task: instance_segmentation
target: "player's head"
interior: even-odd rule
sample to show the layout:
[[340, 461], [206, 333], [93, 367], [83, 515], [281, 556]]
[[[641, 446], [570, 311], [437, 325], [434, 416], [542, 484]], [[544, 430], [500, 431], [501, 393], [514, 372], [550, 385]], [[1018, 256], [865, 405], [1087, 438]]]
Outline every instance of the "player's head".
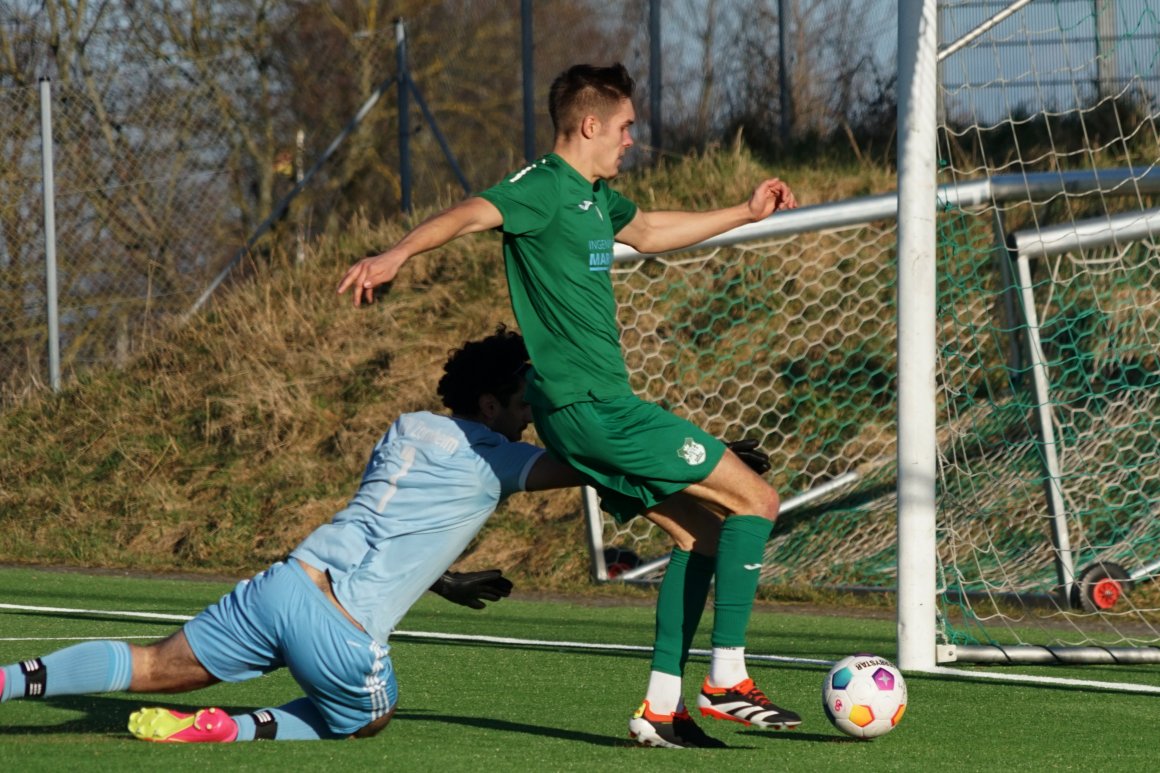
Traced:
[[618, 63], [607, 67], [584, 64], [575, 65], [559, 75], [551, 85], [549, 97], [549, 110], [554, 126], [557, 146], [579, 139], [587, 141], [597, 177], [606, 178], [616, 177], [623, 154], [633, 143], [630, 130], [636, 118], [632, 102], [634, 82], [623, 65]]
[[500, 324], [492, 336], [468, 342], [450, 354], [437, 388], [444, 405], [456, 415], [478, 421], [512, 440], [518, 440], [531, 420], [530, 408], [523, 398], [526, 371], [529, 366], [527, 349], [521, 336]]

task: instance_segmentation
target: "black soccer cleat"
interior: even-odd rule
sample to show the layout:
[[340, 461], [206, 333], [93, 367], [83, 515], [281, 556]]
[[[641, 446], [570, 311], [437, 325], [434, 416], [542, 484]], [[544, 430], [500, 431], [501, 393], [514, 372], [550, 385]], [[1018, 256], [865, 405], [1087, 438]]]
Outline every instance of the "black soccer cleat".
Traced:
[[696, 723], [687, 710], [681, 710], [673, 714], [673, 725], [678, 737], [689, 747], [696, 748], [728, 748], [727, 744], [706, 734]]
[[752, 679], [746, 679], [734, 686], [726, 688], [712, 687], [706, 678], [698, 699], [698, 706], [702, 716], [739, 722], [746, 725], [775, 729], [792, 729], [801, 724], [801, 717], [790, 710], [779, 707], [772, 703], [754, 683]]
[[677, 733], [674, 723], [674, 714], [656, 714], [651, 711], [646, 699], [633, 715], [629, 722], [629, 737], [639, 745], [656, 747], [680, 749], [689, 747], [693, 744], [685, 742]]

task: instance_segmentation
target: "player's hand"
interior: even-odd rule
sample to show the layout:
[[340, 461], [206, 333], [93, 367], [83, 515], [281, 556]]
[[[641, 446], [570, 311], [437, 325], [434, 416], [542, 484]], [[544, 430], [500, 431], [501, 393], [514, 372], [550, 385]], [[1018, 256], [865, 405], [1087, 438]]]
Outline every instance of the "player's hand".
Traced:
[[495, 602], [510, 595], [514, 584], [502, 575], [502, 571], [497, 568], [483, 571], [462, 573], [458, 572], [447, 572], [429, 589], [452, 602], [475, 609], [484, 609], [486, 601]]
[[750, 439], [726, 442], [725, 445], [748, 466], [760, 476], [771, 469], [768, 454], [758, 447], [758, 441]]
[[356, 308], [364, 300], [369, 303], [373, 302], [375, 288], [394, 279], [407, 257], [395, 251], [388, 252], [361, 260], [349, 268], [343, 277], [338, 288], [338, 294], [342, 294], [348, 289], [353, 289], [353, 301]]
[[755, 221], [763, 219], [778, 211], [796, 208], [798, 205], [793, 193], [787, 184], [777, 178], [772, 178], [761, 183], [755, 190], [748, 204], [751, 215]]

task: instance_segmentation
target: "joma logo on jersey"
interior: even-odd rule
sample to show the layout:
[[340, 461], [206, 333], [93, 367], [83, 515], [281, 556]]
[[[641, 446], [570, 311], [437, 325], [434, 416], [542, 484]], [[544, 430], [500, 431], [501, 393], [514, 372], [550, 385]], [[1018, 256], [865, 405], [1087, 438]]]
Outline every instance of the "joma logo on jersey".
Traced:
[[603, 219], [603, 215], [599, 207], [592, 201], [585, 200], [579, 203], [578, 207], [581, 211], [586, 212], [592, 207], [602, 221]]
[[691, 466], [695, 466], [700, 464], [706, 460], [706, 452], [704, 446], [696, 442], [691, 438], [685, 438], [684, 445], [677, 451], [677, 455], [683, 459]]

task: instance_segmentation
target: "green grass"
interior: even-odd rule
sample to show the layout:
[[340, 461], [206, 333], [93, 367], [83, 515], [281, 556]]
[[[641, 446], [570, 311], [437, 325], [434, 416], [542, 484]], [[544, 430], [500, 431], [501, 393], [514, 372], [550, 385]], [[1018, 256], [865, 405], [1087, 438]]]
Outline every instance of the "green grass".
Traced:
[[[751, 664], [751, 674], [779, 700], [804, 715], [804, 726], [794, 733], [756, 730], [716, 722], [705, 727], [731, 745], [727, 750], [672, 751], [634, 748], [626, 740], [626, 720], [641, 697], [648, 671], [647, 652], [582, 652], [551, 645], [520, 646], [438, 642], [399, 636], [391, 652], [401, 682], [397, 719], [377, 738], [355, 742], [273, 743], [181, 747], [134, 742], [123, 729], [130, 711], [148, 702], [188, 709], [213, 705], [236, 711], [284, 703], [300, 694], [284, 671], [255, 681], [171, 696], [110, 695], [49, 698], [41, 702], [16, 702], [0, 705], [0, 756], [7, 770], [204, 770], [371, 769], [376, 767], [402, 771], [728, 770], [829, 771], [944, 770], [1142, 770], [1154, 767], [1158, 696], [1086, 689], [1000, 684], [989, 681], [909, 676], [910, 708], [898, 730], [872, 742], [852, 741], [831, 728], [822, 713], [819, 694], [824, 664]], [[649, 645], [652, 633], [651, 605], [606, 606], [510, 599], [477, 613], [429, 596], [412, 610], [400, 627], [405, 632], [444, 632], [558, 641]], [[11, 569], [0, 570], [0, 601], [17, 604], [192, 614], [229, 589], [230, 583], [184, 580], [157, 580]], [[749, 651], [825, 661], [865, 649], [893, 658], [895, 630], [889, 619], [781, 612], [764, 607], [753, 614]], [[163, 637], [176, 623], [0, 610], [0, 663], [33, 657], [70, 644], [54, 637]], [[1024, 673], [1106, 680], [1121, 679], [1160, 685], [1160, 669], [1131, 666], [1126, 669], [1022, 669]], [[689, 667], [690, 683], [705, 674], [705, 660], [695, 657]]]

